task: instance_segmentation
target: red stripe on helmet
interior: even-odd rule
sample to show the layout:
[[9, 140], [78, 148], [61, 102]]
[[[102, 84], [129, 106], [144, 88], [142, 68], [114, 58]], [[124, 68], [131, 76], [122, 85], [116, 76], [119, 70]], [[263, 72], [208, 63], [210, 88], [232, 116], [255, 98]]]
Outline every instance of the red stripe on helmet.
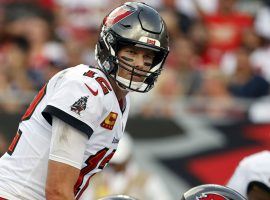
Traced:
[[107, 26], [111, 26], [115, 24], [126, 17], [133, 13], [132, 11], [124, 9], [126, 8], [124, 8], [119, 7], [121, 8], [115, 10], [104, 19], [103, 24]]

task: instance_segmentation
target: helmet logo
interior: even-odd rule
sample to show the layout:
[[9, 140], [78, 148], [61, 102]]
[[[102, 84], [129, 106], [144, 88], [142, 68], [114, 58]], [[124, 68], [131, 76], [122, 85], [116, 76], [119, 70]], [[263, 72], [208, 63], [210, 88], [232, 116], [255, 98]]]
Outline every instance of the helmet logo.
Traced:
[[151, 38], [143, 36], [138, 40], [140, 41], [150, 45], [157, 46], [161, 47], [160, 46], [160, 42], [158, 40]]
[[113, 11], [106, 17], [104, 19], [103, 23], [104, 25], [109, 27], [115, 24], [121, 20], [125, 18], [131, 14], [133, 13], [133, 12], [122, 7], [120, 7], [118, 8]]
[[151, 39], [147, 38], [147, 43], [151, 45], [155, 45], [156, 41]]
[[229, 199], [219, 194], [215, 193], [202, 193], [201, 196], [197, 197], [196, 195], [196, 200], [227, 200]]

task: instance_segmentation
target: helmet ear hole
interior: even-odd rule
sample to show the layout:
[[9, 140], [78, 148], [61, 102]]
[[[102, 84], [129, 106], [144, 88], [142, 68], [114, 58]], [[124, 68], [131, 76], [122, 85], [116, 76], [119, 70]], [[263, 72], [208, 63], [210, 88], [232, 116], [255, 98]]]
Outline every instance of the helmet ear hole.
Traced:
[[116, 38], [110, 33], [108, 33], [106, 37], [107, 42], [112, 46], [114, 46], [116, 42]]

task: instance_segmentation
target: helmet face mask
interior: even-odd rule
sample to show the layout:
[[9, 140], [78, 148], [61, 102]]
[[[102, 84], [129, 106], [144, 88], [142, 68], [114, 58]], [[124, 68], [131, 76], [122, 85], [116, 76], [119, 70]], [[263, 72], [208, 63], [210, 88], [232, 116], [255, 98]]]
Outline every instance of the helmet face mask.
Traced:
[[[132, 2], [128, 2], [112, 11], [104, 20], [101, 29], [100, 37], [96, 49], [96, 56], [99, 66], [107, 75], [115, 80], [120, 88], [129, 91], [146, 92], [152, 89], [156, 80], [160, 74], [169, 51], [169, 44], [167, 30], [164, 22], [158, 13], [152, 8], [144, 3]], [[154, 58], [151, 66], [149, 70], [141, 70], [119, 58], [117, 54], [121, 48], [126, 47], [127, 46], [134, 46], [134, 48], [141, 48], [151, 50], [154, 52]], [[119, 71], [120, 69], [129, 71], [131, 74], [130, 79], [119, 76]], [[134, 77], [142, 76], [142, 82], [136, 82]]]

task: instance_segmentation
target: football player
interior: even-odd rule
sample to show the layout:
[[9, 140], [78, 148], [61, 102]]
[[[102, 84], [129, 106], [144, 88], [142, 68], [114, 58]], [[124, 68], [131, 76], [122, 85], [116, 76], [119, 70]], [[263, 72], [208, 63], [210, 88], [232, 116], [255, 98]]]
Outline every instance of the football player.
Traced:
[[145, 93], [153, 88], [154, 84], [161, 72], [165, 60], [169, 51], [167, 30], [164, 21], [156, 10], [144, 3], [128, 2], [109, 13], [103, 20], [99, 39], [96, 48], [97, 67], [86, 66], [82, 64], [62, 71], [55, 75], [39, 92], [23, 116], [19, 125], [17, 133], [7, 151], [0, 160], [0, 198], [15, 200], [52, 200], [56, 199], [71, 200], [80, 200], [85, 199], [85, 193], [92, 176], [104, 168], [113, 155], [124, 132], [129, 110], [129, 92], [133, 91]]
[[227, 185], [228, 187], [232, 188], [240, 193], [244, 196], [248, 198], [248, 200], [270, 200], [270, 151], [265, 150], [248, 156], [242, 159], [231, 177]]

